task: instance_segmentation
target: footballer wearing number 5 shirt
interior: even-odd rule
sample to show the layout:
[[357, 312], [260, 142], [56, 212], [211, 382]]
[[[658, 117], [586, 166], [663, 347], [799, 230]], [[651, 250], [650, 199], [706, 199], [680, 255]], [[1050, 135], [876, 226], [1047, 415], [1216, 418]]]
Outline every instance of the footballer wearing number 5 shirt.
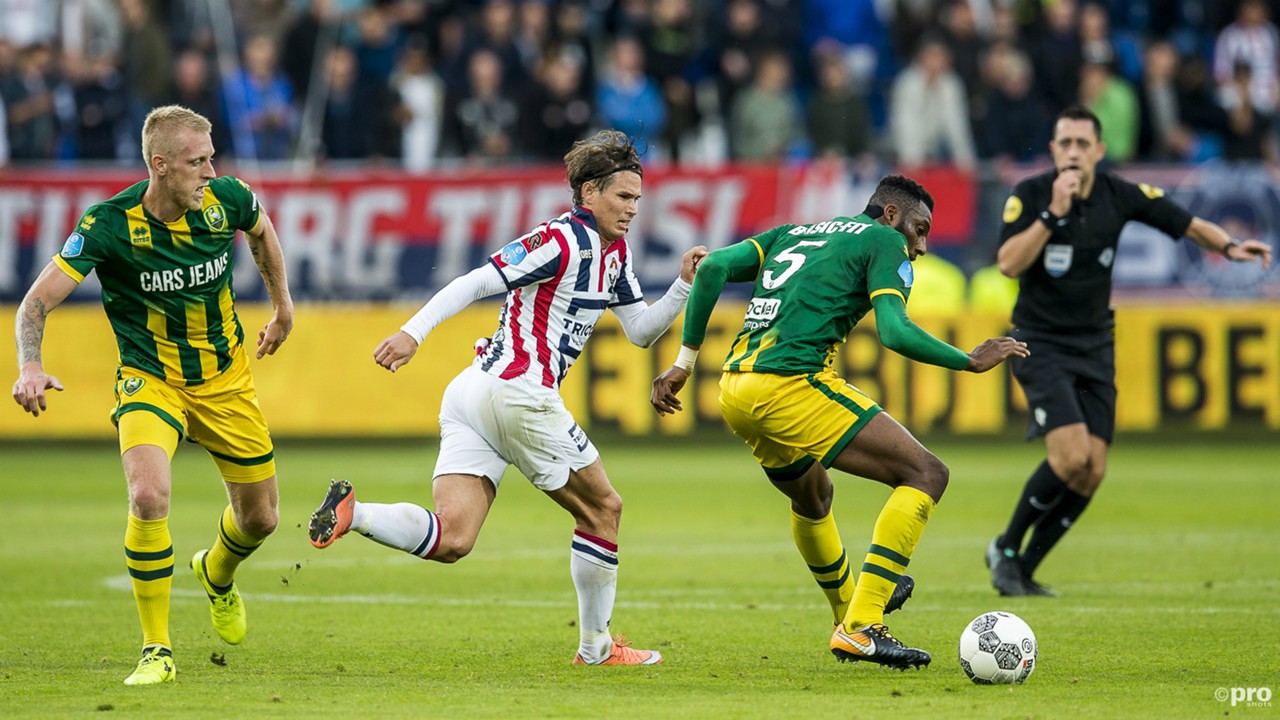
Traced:
[[[1009, 357], [1026, 355], [1026, 346], [1010, 338], [991, 338], [969, 354], [933, 337], [910, 320], [905, 311], [914, 282], [913, 261], [926, 253], [935, 200], [918, 182], [897, 174], [882, 178], [863, 213], [810, 224], [784, 224], [710, 254], [701, 265], [687, 302], [681, 351], [673, 366], [654, 380], [650, 401], [661, 416], [682, 410], [678, 395], [690, 376], [705, 336], [708, 319], [727, 282], [753, 283], [752, 297], [741, 328], [722, 366], [719, 403], [728, 426], [747, 443], [771, 484], [791, 500], [790, 522], [796, 546], [833, 611], [834, 630], [829, 647], [838, 660], [867, 662], [902, 669], [929, 665], [932, 655], [892, 636], [883, 617], [902, 606], [915, 584], [905, 572], [925, 527], [948, 484], [949, 469], [868, 396], [839, 377], [833, 365], [839, 348], [861, 320], [873, 311], [881, 344], [911, 359], [960, 371], [987, 372]], [[894, 488], [874, 524], [871, 544], [861, 566], [845, 549], [832, 511], [834, 489], [828, 467], [874, 480]]]

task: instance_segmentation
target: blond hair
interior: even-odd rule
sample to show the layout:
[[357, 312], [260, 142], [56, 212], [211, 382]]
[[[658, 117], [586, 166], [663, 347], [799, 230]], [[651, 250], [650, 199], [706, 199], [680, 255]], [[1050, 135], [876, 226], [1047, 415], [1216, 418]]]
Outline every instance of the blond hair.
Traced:
[[177, 105], [169, 105], [155, 108], [146, 116], [142, 132], [142, 153], [146, 166], [151, 170], [151, 158], [157, 154], [169, 157], [180, 151], [177, 129], [183, 128], [205, 133], [211, 132], [211, 123], [203, 116], [185, 107]]

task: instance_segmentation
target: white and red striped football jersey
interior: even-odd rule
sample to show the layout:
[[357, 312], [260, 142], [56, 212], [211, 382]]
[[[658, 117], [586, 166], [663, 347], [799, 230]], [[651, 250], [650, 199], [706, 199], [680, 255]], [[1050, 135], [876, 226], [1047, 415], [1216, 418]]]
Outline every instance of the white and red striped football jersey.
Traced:
[[558, 388], [569, 368], [575, 362], [606, 308], [642, 302], [642, 292], [633, 270], [633, 259], [625, 237], [603, 247], [592, 212], [577, 206], [504, 247], [488, 259], [502, 276], [509, 291], [500, 314], [498, 329], [478, 360], [483, 371], [508, 380], [521, 377], [549, 388]]

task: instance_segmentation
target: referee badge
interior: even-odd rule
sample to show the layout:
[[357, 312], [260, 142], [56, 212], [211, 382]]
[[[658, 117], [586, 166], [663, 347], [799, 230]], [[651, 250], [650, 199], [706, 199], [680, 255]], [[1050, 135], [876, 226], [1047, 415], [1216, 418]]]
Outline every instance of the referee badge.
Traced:
[[1011, 195], [1007, 200], [1004, 207], [1002, 218], [1003, 222], [1007, 224], [1014, 222], [1021, 216], [1023, 207], [1021, 199], [1015, 195]]
[[1058, 278], [1066, 274], [1071, 267], [1073, 256], [1073, 246], [1064, 244], [1046, 244], [1044, 251], [1044, 266], [1046, 271], [1051, 277]]
[[1162, 197], [1166, 194], [1162, 188], [1145, 183], [1139, 183], [1139, 189], [1143, 192], [1146, 197], [1153, 200]]

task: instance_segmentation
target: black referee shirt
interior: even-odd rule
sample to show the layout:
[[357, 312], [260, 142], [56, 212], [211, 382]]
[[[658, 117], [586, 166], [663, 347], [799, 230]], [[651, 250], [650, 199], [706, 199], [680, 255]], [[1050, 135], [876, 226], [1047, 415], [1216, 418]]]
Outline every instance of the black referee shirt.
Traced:
[[[1135, 220], [1151, 226], [1176, 239], [1185, 234], [1194, 216], [1165, 196], [1164, 191], [1156, 186], [1132, 183], [1108, 172], [1098, 172], [1089, 197], [1074, 200], [1070, 212], [1054, 228], [1039, 258], [1019, 277], [1020, 289], [1013, 313], [1013, 326], [1033, 332], [1076, 335], [1106, 332], [1113, 326], [1109, 309], [1113, 266], [1121, 230], [1128, 221]], [[1056, 169], [1020, 181], [1004, 206], [1001, 243], [1032, 225], [1050, 205]]]

